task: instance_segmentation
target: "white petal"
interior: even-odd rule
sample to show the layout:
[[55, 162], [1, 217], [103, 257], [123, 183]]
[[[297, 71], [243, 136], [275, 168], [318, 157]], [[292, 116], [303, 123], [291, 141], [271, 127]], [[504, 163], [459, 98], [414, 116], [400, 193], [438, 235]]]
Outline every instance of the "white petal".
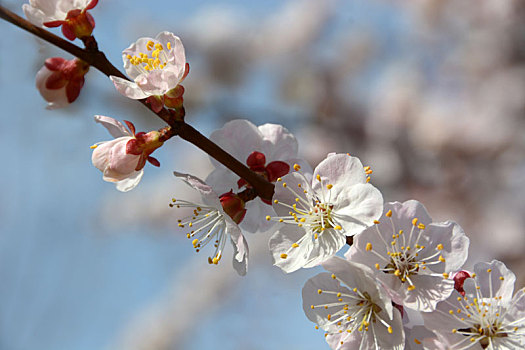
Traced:
[[[501, 302], [507, 303], [511, 300], [516, 279], [515, 274], [511, 271], [501, 262], [497, 260], [494, 260], [489, 263], [483, 262], [476, 263], [474, 266], [474, 270], [478, 284], [481, 288], [481, 294], [485, 297], [503, 296]], [[490, 283], [492, 286], [492, 296], [490, 293]], [[490, 273], [486, 272], [489, 268], [493, 271]], [[503, 276], [503, 280], [499, 279]]]
[[133, 137], [133, 136], [124, 125], [119, 121], [113, 118], [105, 116], [99, 115], [94, 115], [95, 122], [102, 124], [108, 131], [113, 137], [118, 138], [125, 136]]
[[115, 76], [110, 76], [110, 78], [114, 84], [118, 92], [127, 97], [131, 99], [142, 99], [150, 96], [143, 91], [135, 82], [131, 82], [125, 79], [120, 78]]
[[210, 186], [200, 179], [192, 175], [183, 173], [175, 172], [174, 170], [174, 175], [182, 180], [191, 187], [198, 191], [202, 196], [204, 200], [208, 202], [207, 204], [211, 205], [218, 209], [222, 211], [222, 206], [220, 203], [218, 195], [213, 190]]
[[132, 175], [127, 178], [116, 183], [116, 189], [122, 192], [126, 192], [131, 190], [136, 187], [141, 180], [143, 175], [143, 169], [139, 170], [141, 171], [135, 171]]
[[424, 275], [419, 274], [410, 277], [416, 288], [410, 292], [407, 288], [408, 284], [405, 283], [401, 290], [404, 294], [404, 298], [403, 305], [410, 308], [424, 312], [430, 312], [435, 310], [437, 303], [448, 298], [454, 290], [454, 281], [450, 279], [444, 279], [443, 277]]
[[230, 221], [227, 225], [227, 232], [230, 236], [231, 241], [234, 249], [233, 260], [233, 266], [239, 275], [243, 276], [247, 274], [248, 257], [249, 251], [247, 242], [241, 231], [237, 225]]
[[[254, 124], [246, 120], [239, 119], [230, 121], [224, 125], [221, 129], [215, 131], [210, 135], [210, 139], [242, 163], [245, 164], [248, 157], [253, 151], [261, 151], [263, 140], [262, 135]], [[216, 167], [222, 167], [224, 166], [214, 159], [210, 157], [212, 164]]]
[[295, 138], [287, 129], [280, 125], [267, 123], [258, 127], [258, 129], [263, 137], [264, 141], [263, 149], [268, 162], [275, 160], [283, 160], [297, 157], [298, 144]]
[[[314, 170], [314, 178], [312, 186], [316, 191], [320, 191], [320, 188], [329, 184], [336, 186], [345, 187], [360, 183], [366, 183], [366, 175], [361, 162], [358, 158], [349, 156], [346, 154], [337, 154], [323, 160]], [[317, 175], [320, 175], [322, 182], [316, 180]]]
[[337, 191], [337, 199], [334, 203], [334, 211], [337, 215], [338, 223], [343, 227], [345, 235], [351, 236], [361, 232], [367, 227], [373, 224], [374, 220], [379, 218], [383, 210], [383, 199], [379, 190], [373, 186], [365, 183], [341, 188], [339, 182], [336, 190], [336, 184], [332, 189]]
[[[292, 244], [298, 242], [306, 234], [304, 230], [294, 225], [284, 225], [270, 238], [269, 247], [273, 257], [274, 263], [277, 266], [287, 273], [295, 271], [299, 269], [305, 265], [309, 259], [313, 244], [310, 237], [305, 238], [299, 245], [297, 248], [292, 248]], [[282, 254], [286, 254], [286, 258], [281, 257]]]

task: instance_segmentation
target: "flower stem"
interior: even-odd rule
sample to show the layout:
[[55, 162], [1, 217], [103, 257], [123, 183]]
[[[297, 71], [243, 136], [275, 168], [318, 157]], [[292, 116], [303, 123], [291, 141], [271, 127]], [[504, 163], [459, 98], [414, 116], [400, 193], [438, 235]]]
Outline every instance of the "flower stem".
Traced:
[[[252, 171], [202, 134], [169, 111], [165, 107], [156, 114], [146, 102], [146, 99], [137, 100], [149, 109], [170, 126], [165, 135], [166, 139], [176, 135], [193, 144], [221, 163], [229, 169], [251, 184], [261, 198], [271, 200], [274, 190], [274, 185], [262, 177]], [[126, 79], [129, 79], [111, 63], [106, 57], [104, 53], [98, 50], [98, 46], [93, 36], [89, 38], [88, 44], [85, 42], [87, 49], [83, 49], [57, 36], [42, 28], [35, 25], [0, 5], [0, 18], [1, 18], [19, 27], [79, 58], [103, 73], [108, 77], [112, 75]]]

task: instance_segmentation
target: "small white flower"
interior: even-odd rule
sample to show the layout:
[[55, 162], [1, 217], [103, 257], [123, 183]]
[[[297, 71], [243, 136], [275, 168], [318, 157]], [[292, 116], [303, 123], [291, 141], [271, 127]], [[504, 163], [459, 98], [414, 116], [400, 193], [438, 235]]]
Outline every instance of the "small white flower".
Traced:
[[400, 312], [392, 306], [391, 300], [375, 281], [373, 274], [368, 267], [350, 262], [338, 257], [332, 257], [321, 265], [331, 273], [321, 273], [308, 280], [302, 290], [303, 308], [308, 318], [326, 331], [326, 340], [332, 349], [362, 350], [377, 349], [385, 350], [392, 349], [400, 350], [404, 348], [404, 335]]
[[141, 99], [153, 96], [158, 96], [162, 99], [164, 94], [173, 89], [186, 77], [189, 67], [186, 63], [185, 52], [180, 38], [169, 32], [160, 32], [155, 39], [146, 37], [140, 38], [134, 43], [124, 50], [122, 55], [125, 69], [132, 82], [115, 76], [110, 77], [118, 91], [125, 96], [132, 99]]
[[458, 350], [463, 349], [477, 349], [508, 350], [523, 349], [525, 345], [525, 289], [521, 289], [512, 297], [516, 277], [502, 262], [494, 260], [490, 263], [477, 263], [474, 268], [475, 273], [464, 281], [464, 297], [457, 290], [446, 300], [438, 304], [435, 312], [423, 314], [425, 326], [447, 340], [449, 345], [448, 349]]
[[72, 40], [76, 38], [84, 38], [90, 36], [95, 26], [95, 22], [88, 10], [93, 9], [97, 4], [99, 0], [30, 0], [28, 4], [23, 5], [23, 11], [30, 22], [38, 26], [55, 27], [61, 26], [62, 32], [67, 39]]
[[86, 0], [30, 0], [29, 3], [22, 6], [24, 12], [28, 20], [35, 25], [41, 26], [46, 22], [61, 20], [65, 20], [69, 11], [74, 10], [83, 10], [89, 6], [89, 8], [93, 8], [98, 1]]
[[208, 243], [213, 242], [215, 249], [214, 254], [207, 259], [210, 264], [218, 264], [222, 257], [225, 244], [229, 237], [234, 249], [233, 260], [233, 266], [239, 275], [245, 275], [247, 271], [248, 255], [248, 245], [240, 229], [235, 221], [227, 214], [223, 208], [222, 199], [209, 185], [192, 175], [174, 172], [175, 175], [200, 193], [204, 203], [193, 203], [185, 200], [173, 199], [169, 206], [177, 208], [186, 207], [193, 208], [193, 215], [179, 221], [179, 227], [188, 229], [187, 238], [192, 239], [192, 243], [197, 252]]
[[[252, 170], [273, 183], [279, 178], [287, 174], [295, 163], [299, 163], [308, 171], [309, 167], [306, 162], [298, 159], [298, 145], [294, 136], [283, 126], [274, 124], [265, 124], [258, 127], [246, 120], [231, 120], [220, 129], [215, 131], [211, 134], [210, 139], [234, 157], [245, 164]], [[247, 214], [241, 224], [241, 228], [248, 232], [268, 231], [275, 223], [263, 219], [267, 216], [275, 214], [270, 202], [258, 198], [246, 203]], [[250, 187], [250, 185], [214, 159], [210, 158], [215, 168], [205, 181], [215, 188], [220, 193]]]
[[315, 168], [313, 181], [308, 179], [297, 171], [289, 174], [276, 183], [273, 207], [279, 216], [272, 218], [285, 224], [271, 237], [269, 244], [276, 265], [288, 273], [303, 267], [307, 268], [316, 266], [332, 256], [346, 244], [347, 237], [358, 234], [374, 223], [382, 211], [383, 201], [381, 193], [373, 186], [367, 182], [367, 175], [359, 159], [345, 154], [329, 155]]
[[374, 269], [377, 277], [390, 292], [394, 302], [408, 308], [426, 312], [434, 310], [437, 303], [447, 298], [452, 292], [454, 288], [454, 281], [449, 278], [449, 274], [461, 268], [467, 258], [469, 241], [459, 225], [453, 222], [433, 223], [424, 206], [415, 200], [411, 200], [403, 203], [397, 202], [385, 204], [385, 212], [382, 218], [372, 227], [365, 231], [355, 239], [353, 245], [345, 255], [346, 259], [364, 264]]

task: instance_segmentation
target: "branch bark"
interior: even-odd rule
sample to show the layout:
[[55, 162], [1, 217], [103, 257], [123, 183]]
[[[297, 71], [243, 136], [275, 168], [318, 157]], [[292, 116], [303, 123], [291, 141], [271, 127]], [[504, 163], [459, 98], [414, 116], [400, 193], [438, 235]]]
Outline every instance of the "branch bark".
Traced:
[[[171, 127], [169, 135], [173, 136], [178, 135], [183, 139], [193, 144], [218, 161], [239, 176], [247, 181], [257, 192], [260, 197], [271, 201], [274, 190], [274, 185], [248, 168], [191, 126], [175, 117], [175, 114], [170, 112], [164, 108], [158, 113], [154, 112], [144, 99], [136, 100], [144, 105]], [[103, 52], [99, 51], [95, 40], [91, 37], [85, 41], [87, 49], [81, 48], [59, 37], [44, 29], [33, 24], [0, 5], [0, 17], [16, 26], [25, 30], [81, 59], [97, 69], [108, 77], [112, 75], [130, 80], [108, 60]]]

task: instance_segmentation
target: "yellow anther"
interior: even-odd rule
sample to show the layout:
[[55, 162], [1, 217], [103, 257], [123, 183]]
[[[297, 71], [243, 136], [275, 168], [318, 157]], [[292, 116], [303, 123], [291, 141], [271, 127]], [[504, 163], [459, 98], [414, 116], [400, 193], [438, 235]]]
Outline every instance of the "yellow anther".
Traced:
[[448, 279], [449, 278], [449, 274], [445, 272], [445, 273], [442, 274], [445, 279]]
[[98, 146], [98, 144], [93, 144], [95, 145], [90, 146], [90, 149], [96, 149]]
[[369, 241], [366, 245], [366, 251], [371, 251], [372, 249], [372, 245]]
[[418, 228], [422, 230], [425, 229], [425, 225], [423, 223], [419, 223], [418, 226]]
[[295, 201], [298, 202], [301, 200], [299, 198], [295, 198]]
[[318, 294], [321, 294], [322, 292], [322, 290], [320, 289], [318, 289]]
[[392, 334], [393, 332], [393, 330], [391, 326], [389, 326], [387, 330], [388, 330], [388, 333]]
[[438, 249], [436, 250], [442, 250], [444, 248], [443, 245], [444, 244], [438, 244], [436, 248]]
[[292, 246], [294, 248], [296, 248], [300, 246], [296, 243], [293, 243]]
[[287, 187], [287, 183], [285, 182], [284, 181], [282, 185], [284, 185], [282, 186], [286, 188]]
[[505, 279], [503, 278], [505, 277], [501, 276], [498, 278], [503, 281]]
[[409, 285], [407, 288], [408, 291], [411, 291], [415, 289], [416, 288], [415, 285]]
[[298, 221], [302, 222], [305, 222], [306, 220], [307, 219], [303, 217], [304, 218], [302, 218]]
[[440, 262], [445, 262], [446, 261], [443, 257], [443, 256], [440, 255], [438, 259]]
[[389, 211], [385, 214], [387, 217], [391, 217], [392, 215], [392, 210], [387, 210]]
[[318, 239], [318, 235], [316, 232], [314, 235], [314, 239]]
[[216, 265], [218, 264], [219, 260], [219, 258], [215, 257], [212, 259], [212, 263]]
[[333, 185], [331, 184], [329, 184], [326, 186], [328, 190], [332, 189], [333, 187]]
[[399, 233], [397, 234], [401, 235], [405, 232], [403, 230], [399, 230]]
[[267, 221], [270, 221], [271, 220], [271, 216], [267, 215], [266, 218]]
[[151, 41], [148, 41], [146, 46], [148, 50], [152, 50], [152, 48], [153, 48], [155, 44], [154, 42], [150, 40]]
[[320, 181], [321, 181], [321, 178], [319, 174], [317, 174], [316, 177], [317, 180]]
[[376, 224], [380, 224], [380, 221], [376, 220], [374, 220], [373, 223]]
[[315, 309], [315, 306], [313, 305], [311, 305], [311, 309]]
[[336, 275], [334, 274], [331, 275], [332, 279], [336, 279]]
[[488, 270], [487, 268], [487, 273], [491, 273], [492, 271], [493, 270], [489, 268]]
[[327, 320], [331, 320], [331, 314], [328, 314], [327, 316]]
[[284, 220], [283, 219], [279, 219], [279, 221], [281, 224]]
[[286, 259], [288, 255], [284, 253], [283, 253], [279, 256], [283, 259]]
[[401, 273], [400, 270], [397, 269], [394, 271], [394, 275], [398, 277], [402, 274]]
[[366, 178], [366, 183], [369, 183], [371, 180], [371, 178], [369, 177]]
[[337, 294], [338, 299], [339, 298], [340, 298], [342, 294], [339, 292]]
[[278, 177], [276, 181], [278, 182], [282, 181], [282, 178], [279, 177], [279, 179]]
[[417, 225], [418, 221], [417, 217], [416, 219], [415, 217], [412, 221], [412, 223], [415, 227]]
[[163, 48], [162, 44], [158, 43], [157, 43], [154, 45], [155, 49], [156, 49], [160, 51], [161, 50], [163, 50]]
[[339, 225], [337, 225], [333, 228], [336, 230], [340, 230], [343, 228]]
[[369, 175], [373, 173], [374, 172], [370, 169], [366, 171], [365, 170], [365, 174]]
[[274, 201], [275, 204], [278, 204], [279, 202], [276, 198]]
[[198, 239], [194, 239], [192, 242], [193, 246], [196, 246], [198, 244], [199, 240]]
[[293, 167], [295, 171], [299, 171], [301, 169], [300, 165], [296, 164], [294, 164]]
[[376, 262], [375, 267], [378, 271], [380, 269], [380, 265], [377, 263]]

